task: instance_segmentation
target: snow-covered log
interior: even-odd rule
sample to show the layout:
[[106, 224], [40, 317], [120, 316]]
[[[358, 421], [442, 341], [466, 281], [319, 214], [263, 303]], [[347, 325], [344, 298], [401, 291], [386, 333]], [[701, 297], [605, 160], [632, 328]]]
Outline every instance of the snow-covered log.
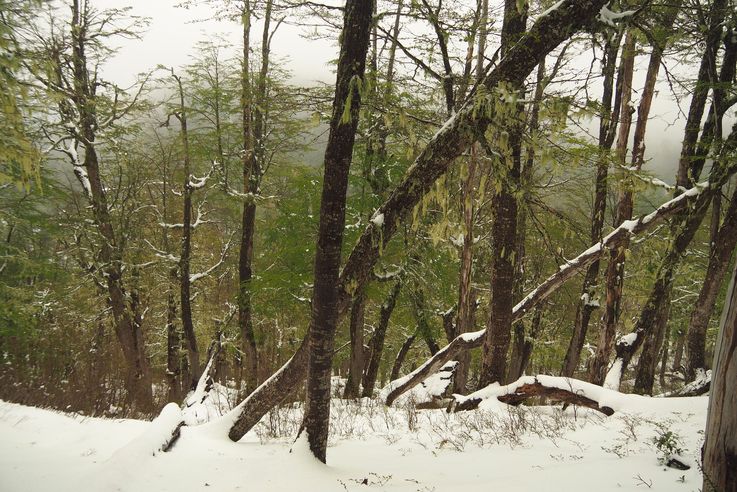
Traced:
[[552, 400], [589, 408], [600, 412], [610, 417], [614, 412], [621, 394], [615, 391], [605, 389], [597, 385], [571, 378], [540, 375], [538, 376], [524, 376], [513, 383], [505, 386], [493, 384], [467, 396], [455, 395], [454, 403], [449, 407], [449, 411], [463, 411], [475, 409], [484, 401], [494, 398], [500, 402], [515, 406], [532, 397], [545, 397]]
[[[663, 204], [650, 214], [634, 219], [626, 221], [603, 238], [601, 242], [592, 246], [575, 258], [562, 265], [558, 270], [532, 291], [513, 308], [513, 322], [519, 320], [534, 306], [548, 297], [567, 281], [594, 261], [600, 258], [604, 252], [620, 244], [625, 240], [651, 228], [684, 209], [695, 201], [705, 189], [718, 188], [707, 183], [699, 184]], [[420, 383], [449, 361], [455, 359], [462, 351], [480, 347], [484, 341], [485, 330], [463, 334], [456, 338], [413, 372], [391, 383], [392, 389], [387, 395], [386, 404], [391, 405], [398, 396]]]

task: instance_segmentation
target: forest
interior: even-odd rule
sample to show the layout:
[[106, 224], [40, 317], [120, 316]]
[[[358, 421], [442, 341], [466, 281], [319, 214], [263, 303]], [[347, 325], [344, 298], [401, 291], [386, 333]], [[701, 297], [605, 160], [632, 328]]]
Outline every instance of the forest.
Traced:
[[[0, 0], [0, 442], [0, 490], [262, 490], [485, 490], [496, 486], [516, 490], [737, 490], [737, 179], [737, 11], [733, 0], [180, 0], [154, 2], [98, 0]], [[166, 36], [181, 56], [149, 62], [158, 48], [146, 33], [183, 12], [202, 35], [187, 40], [172, 19]], [[145, 60], [145, 72], [120, 60], [125, 51]], [[296, 72], [310, 64], [322, 80]]]

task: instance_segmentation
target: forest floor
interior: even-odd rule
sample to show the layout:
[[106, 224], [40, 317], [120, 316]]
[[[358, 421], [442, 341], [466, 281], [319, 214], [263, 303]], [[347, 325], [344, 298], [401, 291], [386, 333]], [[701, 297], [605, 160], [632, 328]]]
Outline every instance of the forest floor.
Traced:
[[[388, 409], [373, 399], [354, 402], [335, 400], [332, 409], [331, 438], [327, 466], [314, 461], [303, 442], [292, 443], [302, 414], [298, 405], [285, 407], [264, 418], [259, 426], [237, 443], [229, 441], [218, 421], [195, 427], [184, 427], [180, 439], [169, 453], [154, 453], [161, 434], [161, 423], [134, 420], [93, 418], [0, 402], [0, 491], [342, 491], [380, 490], [403, 491], [463, 491], [514, 490], [599, 492], [613, 490], [691, 491], [701, 490], [699, 463], [708, 398], [632, 398], [627, 407], [610, 417], [585, 409], [551, 407], [510, 407], [500, 403], [473, 411], [449, 414], [441, 410], [417, 410], [408, 405]], [[665, 467], [658, 461], [668, 449], [678, 448], [691, 469], [683, 471]]]

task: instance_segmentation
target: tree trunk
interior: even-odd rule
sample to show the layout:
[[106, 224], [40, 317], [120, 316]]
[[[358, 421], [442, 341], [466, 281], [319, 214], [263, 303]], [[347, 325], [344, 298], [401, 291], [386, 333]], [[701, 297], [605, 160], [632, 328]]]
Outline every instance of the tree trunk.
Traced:
[[[491, 291], [486, 339], [483, 346], [480, 374], [479, 387], [484, 387], [493, 382], [505, 383], [507, 376], [507, 355], [511, 339], [512, 317], [516, 266], [517, 226], [518, 210], [517, 195], [520, 183], [522, 134], [524, 127], [520, 120], [524, 108], [517, 103], [508, 121], [501, 121], [502, 128], [497, 131], [507, 131], [509, 135], [508, 148], [497, 149], [502, 156], [497, 164], [498, 178], [501, 186], [492, 203], [492, 211], [493, 219], [491, 237], [492, 258], [491, 265]], [[501, 49], [502, 58], [507, 54], [510, 48], [526, 30], [527, 11], [520, 12], [518, 8], [519, 4], [516, 0], [505, 0], [504, 20], [502, 28]], [[524, 78], [509, 81], [509, 89], [523, 93]]]
[[307, 395], [304, 424], [310, 449], [316, 458], [325, 463], [330, 411], [330, 383], [335, 332], [338, 315], [338, 302], [339, 274], [343, 236], [348, 178], [361, 100], [359, 83], [363, 79], [372, 18], [373, 2], [362, 0], [347, 0], [345, 10], [333, 109], [324, 163], [324, 176], [317, 244], [315, 259], [311, 322], [309, 332], [309, 354], [307, 378]]
[[[531, 325], [529, 336], [525, 336], [523, 327], [521, 336], [515, 332], [515, 344], [518, 345], [515, 351], [517, 357], [512, 357], [510, 361], [510, 369], [509, 380], [516, 380], [523, 376], [529, 364], [535, 342], [539, 336], [541, 327], [542, 315], [543, 309], [539, 304], [535, 309]], [[520, 326], [523, 322], [519, 321], [515, 326]]]
[[373, 334], [371, 341], [370, 359], [363, 378], [363, 386], [362, 397], [371, 397], [376, 383], [387, 330], [392, 313], [394, 309], [401, 290], [401, 281], [397, 281], [394, 285], [387, 298], [381, 307], [379, 323]]
[[711, 251], [704, 281], [694, 308], [691, 314], [687, 338], [687, 364], [686, 373], [687, 381], [693, 381], [699, 369], [705, 369], [705, 348], [707, 327], [717, 299], [723, 279], [727, 271], [734, 250], [737, 245], [737, 192], [733, 192], [723, 223], [718, 232]]
[[[603, 81], [602, 112], [598, 137], [599, 155], [596, 172], [594, 198], [591, 216], [591, 231], [590, 240], [592, 244], [601, 240], [604, 223], [608, 187], [607, 183], [609, 163], [608, 155], [612, 147], [618, 126], [624, 80], [624, 63], [622, 63], [615, 96], [614, 94], [614, 82], [617, 57], [622, 37], [619, 33], [607, 38], [604, 50], [603, 69]], [[579, 363], [581, 351], [585, 342], [589, 324], [594, 310], [598, 307], [598, 303], [594, 303], [595, 287], [599, 276], [600, 262], [597, 260], [590, 265], [585, 274], [580, 301], [577, 306], [572, 336], [563, 364], [561, 375], [569, 377], [573, 375]], [[615, 103], [612, 107], [612, 97]]]
[[[599, 340], [596, 351], [590, 367], [589, 380], [595, 384], [603, 384], [611, 352], [613, 347], [619, 315], [624, 276], [625, 253], [629, 245], [627, 240], [610, 253], [606, 274], [606, 307], [600, 330]], [[633, 110], [630, 105], [632, 90], [632, 79], [635, 55], [635, 39], [633, 31], [628, 31], [624, 44], [621, 60], [623, 68], [623, 78], [621, 110], [622, 115], [617, 144], [617, 157], [622, 166], [626, 160], [626, 154]], [[620, 191], [617, 209], [615, 227], [632, 218], [633, 204], [632, 190], [623, 187]]]
[[128, 399], [145, 411], [152, 403], [151, 376], [149, 362], [145, 352], [145, 346], [141, 326], [135, 322], [135, 316], [130, 307], [123, 281], [122, 253], [114, 231], [112, 220], [110, 216], [106, 193], [101, 178], [96, 142], [97, 116], [94, 109], [96, 101], [95, 90], [90, 79], [87, 64], [85, 49], [91, 41], [87, 37], [86, 27], [90, 13], [87, 9], [81, 10], [79, 0], [74, 0], [72, 9], [71, 32], [74, 97], [73, 98], [79, 118], [79, 141], [85, 150], [83, 163], [75, 162], [75, 173], [80, 181], [85, 181], [79, 166], [86, 171], [87, 184], [82, 183], [87, 191], [93, 214], [93, 220], [102, 238], [99, 257], [107, 287], [113, 317], [116, 336], [121, 346], [126, 364], [126, 387], [128, 391]]
[[180, 123], [180, 134], [183, 145], [183, 221], [179, 267], [180, 293], [180, 301], [183, 332], [187, 347], [188, 369], [186, 383], [193, 391], [198, 381], [200, 374], [199, 351], [192, 317], [191, 298], [190, 266], [191, 256], [192, 214], [192, 199], [193, 189], [191, 185], [191, 166], [189, 146], [189, 139], [184, 94], [181, 79], [172, 72], [172, 76], [177, 82], [179, 97], [179, 109], [176, 116]]
[[350, 334], [350, 351], [349, 372], [344, 391], [343, 398], [349, 399], [358, 398], [360, 393], [360, 386], [364, 365], [364, 340], [365, 306], [366, 301], [365, 294], [365, 290], [362, 289], [356, 293], [351, 311], [349, 328]]
[[396, 380], [399, 376], [401, 368], [406, 357], [417, 335], [413, 334], [405, 340], [400, 349], [395, 359], [390, 376], [390, 381]]
[[703, 451], [703, 490], [710, 492], [737, 492], [737, 393], [733, 384], [737, 379], [737, 288], [737, 266], [736, 264], [726, 299], [721, 321], [720, 331], [716, 345], [712, 373], [712, 380]]
[[252, 317], [252, 294], [251, 290], [253, 249], [256, 207], [254, 197], [258, 190], [258, 170], [253, 141], [252, 122], [253, 104], [250, 77], [250, 37], [251, 19], [250, 0], [245, 0], [242, 14], [243, 30], [243, 41], [241, 87], [242, 130], [243, 148], [243, 190], [246, 195], [243, 206], [239, 262], [239, 292], [238, 315], [245, 370], [245, 391], [247, 395], [254, 390], [258, 382], [258, 355]]
[[180, 335], [175, 324], [176, 316], [176, 308], [175, 295], [172, 287], [170, 285], [167, 295], [167, 379], [169, 387], [168, 396], [168, 401], [179, 401], [181, 398], [180, 392], [181, 386], [180, 375], [180, 356], [179, 352], [180, 342]]

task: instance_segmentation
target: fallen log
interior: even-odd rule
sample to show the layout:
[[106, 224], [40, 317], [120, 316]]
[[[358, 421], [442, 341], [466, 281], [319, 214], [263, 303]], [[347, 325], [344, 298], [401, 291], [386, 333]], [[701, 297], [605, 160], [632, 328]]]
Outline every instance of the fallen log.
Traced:
[[[571, 378], [547, 376], [540, 375], [535, 377], [525, 376], [506, 386], [491, 385], [467, 396], [454, 395], [454, 400], [448, 408], [447, 412], [455, 412], [472, 410], [478, 408], [483, 401], [494, 398], [500, 402], [515, 406], [519, 405], [526, 400], [533, 397], [544, 397], [559, 402], [589, 408], [610, 416], [615, 412], [611, 405], [616, 405], [617, 397], [623, 394], [613, 391], [604, 389], [593, 384]], [[602, 400], [606, 400], [603, 404]]]
[[[532, 397], [545, 397], [552, 400], [569, 404], [594, 409], [610, 417], [615, 411], [608, 406], [601, 406], [595, 401], [591, 399], [560, 388], [550, 388], [545, 386], [538, 382], [529, 384], [525, 384], [520, 387], [513, 393], [498, 396], [497, 400], [510, 405], [515, 406]], [[477, 408], [479, 404], [483, 401], [481, 398], [465, 399], [462, 403], [452, 406], [454, 412], [471, 410]]]

